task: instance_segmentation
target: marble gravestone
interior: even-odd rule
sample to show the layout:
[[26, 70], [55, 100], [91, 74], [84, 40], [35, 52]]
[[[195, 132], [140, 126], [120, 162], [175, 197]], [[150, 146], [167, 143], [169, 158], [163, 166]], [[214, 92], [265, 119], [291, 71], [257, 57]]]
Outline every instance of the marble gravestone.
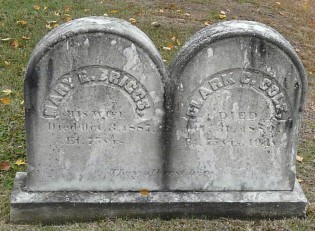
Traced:
[[282, 36], [272, 29], [260, 23], [243, 21], [223, 22], [199, 31], [180, 49], [167, 73], [159, 53], [149, 38], [133, 25], [121, 20], [102, 17], [88, 17], [66, 23], [47, 34], [36, 46], [30, 59], [25, 77], [25, 95], [28, 169], [27, 173], [17, 173], [11, 199], [11, 221], [15, 223], [54, 223], [78, 220], [89, 220], [107, 217], [223, 217], [305, 217], [307, 201], [299, 184], [295, 178], [295, 162], [301, 118], [306, 96], [306, 75], [303, 65], [291, 46]]
[[39, 42], [33, 53], [27, 69], [25, 84], [26, 120], [28, 139], [28, 170], [27, 189], [31, 191], [69, 191], [73, 190], [92, 191], [135, 191], [145, 188], [156, 190], [161, 190], [162, 174], [161, 170], [162, 158], [161, 130], [162, 125], [164, 92], [162, 79], [165, 74], [164, 66], [158, 52], [151, 41], [145, 34], [135, 27], [119, 20], [96, 18], [80, 19], [64, 25], [51, 32]]
[[278, 33], [272, 29], [256, 22], [231, 21], [219, 24], [211, 28], [206, 28], [198, 32], [188, 41], [177, 55], [171, 67], [171, 79], [175, 82], [171, 91], [173, 95], [170, 102], [172, 110], [171, 114], [172, 128], [170, 152], [168, 158], [168, 189], [175, 190], [220, 191], [224, 190], [249, 191], [277, 190], [293, 190], [295, 183], [295, 162], [301, 117], [305, 101], [306, 87], [306, 75], [302, 64], [291, 45]]

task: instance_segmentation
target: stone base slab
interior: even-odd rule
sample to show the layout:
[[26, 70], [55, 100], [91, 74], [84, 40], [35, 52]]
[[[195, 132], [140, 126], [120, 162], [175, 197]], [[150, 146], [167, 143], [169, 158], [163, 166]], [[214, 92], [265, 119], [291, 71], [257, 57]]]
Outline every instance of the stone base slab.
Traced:
[[12, 223], [61, 223], [69, 221], [89, 221], [104, 218], [129, 217], [157, 217], [169, 219], [170, 218], [214, 218], [219, 217], [242, 218], [272, 218], [295, 217], [305, 217], [306, 214], [307, 200], [300, 186], [297, 181], [293, 191], [270, 191], [242, 192], [238, 191], [220, 192], [151, 192], [147, 195], [143, 195], [138, 192], [81, 192], [77, 191], [63, 192], [31, 192], [23, 190], [25, 186], [27, 176], [25, 172], [18, 172], [15, 180], [14, 187], [11, 197], [11, 207], [10, 218]]

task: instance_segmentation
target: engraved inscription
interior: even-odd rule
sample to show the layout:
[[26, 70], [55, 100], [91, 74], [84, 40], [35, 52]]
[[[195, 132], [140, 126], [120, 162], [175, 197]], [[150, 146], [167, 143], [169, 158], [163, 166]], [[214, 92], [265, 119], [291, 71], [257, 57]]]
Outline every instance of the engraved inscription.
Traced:
[[[55, 85], [48, 94], [45, 98], [43, 105], [43, 114], [45, 118], [56, 118], [58, 115], [58, 107], [71, 96], [71, 91], [75, 91], [75, 90], [79, 84], [102, 84], [108, 86], [117, 88], [125, 92], [130, 98], [134, 106], [136, 114], [141, 117], [145, 114], [145, 111], [149, 109], [154, 107], [152, 100], [144, 86], [134, 77], [127, 73], [123, 71], [114, 69], [109, 67], [103, 67], [94, 66], [90, 67], [86, 67], [74, 72], [67, 74], [59, 79]], [[105, 112], [101, 112], [103, 117]]]
[[289, 107], [288, 103], [286, 99], [286, 93], [277, 81], [273, 78], [262, 73], [252, 70], [247, 70], [245, 71], [236, 69], [227, 73], [218, 74], [210, 77], [197, 89], [191, 98], [192, 98], [187, 109], [187, 116], [192, 117], [197, 117], [199, 112], [203, 105], [206, 99], [220, 90], [225, 89], [237, 88], [253, 88], [259, 93], [263, 94], [271, 100], [274, 106], [275, 114], [275, 118], [280, 119], [285, 119], [288, 117]]
[[186, 131], [181, 132], [177, 131], [177, 139], [184, 139], [187, 146], [194, 147], [204, 147], [211, 146], [216, 148], [225, 147], [249, 147], [271, 148], [279, 145], [279, 131], [286, 123], [290, 121], [290, 106], [286, 99], [286, 93], [278, 82], [271, 77], [257, 71], [236, 69], [230, 71], [212, 76], [205, 80], [193, 93], [188, 102], [186, 111], [187, 119]]

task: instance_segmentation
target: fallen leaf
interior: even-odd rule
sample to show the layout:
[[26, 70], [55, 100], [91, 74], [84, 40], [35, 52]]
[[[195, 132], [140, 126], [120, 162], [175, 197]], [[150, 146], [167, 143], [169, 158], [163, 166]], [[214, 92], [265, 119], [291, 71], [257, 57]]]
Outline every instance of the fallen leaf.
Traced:
[[41, 7], [38, 5], [33, 5], [33, 8], [38, 11], [38, 9], [39, 11]]
[[6, 97], [5, 97], [1, 99], [2, 104], [7, 105], [9, 105], [11, 102], [10, 98]]
[[89, 12], [91, 10], [89, 9], [84, 9], [84, 12]]
[[301, 179], [297, 179], [297, 181], [300, 183], [304, 181]]
[[165, 10], [161, 9], [160, 8], [159, 13], [164, 13], [164, 11]]
[[302, 162], [303, 161], [303, 157], [298, 155], [297, 154], [296, 159], [297, 161]]
[[5, 162], [0, 163], [0, 170], [7, 171], [11, 168], [9, 167], [11, 167], [9, 162], [7, 161], [3, 161]]
[[108, 14], [106, 13], [104, 13], [103, 16], [108, 17]]
[[10, 45], [14, 48], [18, 48], [19, 46], [19, 41], [16, 39], [15, 39], [11, 41]]
[[116, 10], [111, 10], [110, 13], [115, 14], [119, 12]]
[[4, 61], [5, 65], [7, 65], [7, 66], [11, 64], [12, 63], [8, 61]]
[[56, 11], [53, 13], [57, 16], [60, 16], [61, 15], [60, 11]]
[[205, 26], [209, 26], [211, 24], [207, 21], [205, 21], [204, 24]]
[[24, 104], [24, 100], [23, 99], [20, 103], [20, 105], [23, 105]]
[[23, 26], [28, 24], [29, 23], [25, 20], [21, 20], [17, 21], [18, 26], [19, 25], [23, 25]]
[[3, 93], [6, 95], [10, 95], [13, 91], [10, 89], [6, 89], [2, 90], [2, 94]]
[[49, 21], [45, 21], [49, 24], [56, 23], [58, 22], [55, 20], [51, 20]]
[[71, 16], [70, 15], [66, 15], [65, 17], [65, 21], [68, 22], [72, 20]]
[[226, 19], [227, 15], [226, 17], [226, 12], [225, 11], [221, 11], [219, 14], [219, 19]]
[[142, 189], [138, 192], [143, 196], [147, 196], [151, 193], [146, 189]]
[[65, 12], [70, 12], [70, 6], [65, 6], [64, 8]]
[[174, 45], [172, 44], [168, 44], [168, 46], [161, 48], [164, 50], [168, 50], [169, 51], [173, 49], [174, 47]]
[[284, 13], [280, 11], [279, 14], [282, 15], [286, 15]]
[[175, 42], [177, 38], [175, 35], [170, 39], [174, 42]]
[[165, 59], [163, 59], [163, 62], [167, 62], [167, 60]]
[[151, 25], [156, 28], [158, 28], [162, 25], [160, 23], [155, 21], [156, 22], [152, 22]]
[[282, 4], [279, 2], [275, 2], [276, 5], [279, 6]]
[[46, 6], [45, 5], [43, 9], [46, 10], [49, 8]]
[[30, 39], [30, 37], [25, 35], [21, 37], [23, 38], [21, 39], [28, 40]]
[[5, 38], [1, 39], [1, 41], [9, 41], [13, 39], [11, 38]]
[[189, 17], [191, 16], [190, 13], [185, 13], [184, 16]]
[[129, 21], [133, 24], [134, 24], [138, 21], [136, 19], [132, 18], [130, 18]]
[[300, 53], [300, 49], [296, 48], [295, 47], [295, 51], [299, 54]]
[[25, 165], [26, 164], [25, 160], [21, 159], [17, 159], [19, 160], [16, 160], [15, 164], [19, 166], [21, 165]]
[[176, 40], [177, 45], [180, 46], [181, 44], [178, 38]]

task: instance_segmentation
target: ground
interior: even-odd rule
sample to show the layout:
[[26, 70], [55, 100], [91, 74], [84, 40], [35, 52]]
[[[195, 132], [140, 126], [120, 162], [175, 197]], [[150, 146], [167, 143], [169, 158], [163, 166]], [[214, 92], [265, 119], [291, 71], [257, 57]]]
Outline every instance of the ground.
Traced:
[[[0, 0], [0, 148], [0, 230], [128, 230], [315, 230], [315, 85], [315, 68], [313, 54], [315, 50], [315, 1], [311, 0], [195, 0], [111, 0], [78, 0], [74, 1], [62, 0], [51, 1], [47, 0]], [[89, 223], [70, 224], [59, 226], [18, 226], [9, 224], [9, 197], [16, 171], [26, 171], [25, 163], [26, 149], [24, 122], [23, 77], [28, 60], [35, 45], [48, 31], [62, 23], [72, 19], [86, 16], [105, 15], [120, 18], [131, 21], [151, 38], [161, 53], [167, 65], [171, 61], [180, 46], [195, 32], [206, 26], [222, 20], [229, 20], [238, 19], [259, 21], [273, 27], [285, 36], [293, 46], [301, 58], [309, 76], [309, 86], [308, 99], [305, 111], [298, 154], [300, 158], [297, 164], [297, 176], [310, 203], [306, 219], [262, 220], [245, 220], [219, 219], [214, 220], [184, 219], [163, 220], [158, 218], [149, 220], [137, 219], [126, 219], [106, 220]]]

